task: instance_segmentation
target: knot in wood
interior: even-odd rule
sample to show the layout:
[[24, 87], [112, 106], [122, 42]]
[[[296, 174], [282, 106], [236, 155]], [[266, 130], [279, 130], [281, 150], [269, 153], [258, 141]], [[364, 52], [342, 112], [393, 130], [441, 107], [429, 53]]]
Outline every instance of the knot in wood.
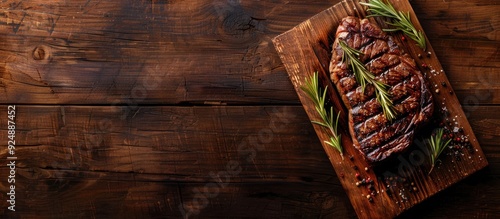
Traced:
[[224, 31], [227, 35], [238, 38], [246, 38], [255, 37], [256, 32], [261, 32], [265, 31], [265, 26], [264, 21], [265, 19], [256, 18], [251, 16], [241, 8], [235, 8], [227, 14], [224, 18], [222, 25]]
[[37, 46], [33, 51], [33, 52], [32, 56], [34, 60], [41, 60], [48, 59], [49, 55], [48, 49], [44, 46]]

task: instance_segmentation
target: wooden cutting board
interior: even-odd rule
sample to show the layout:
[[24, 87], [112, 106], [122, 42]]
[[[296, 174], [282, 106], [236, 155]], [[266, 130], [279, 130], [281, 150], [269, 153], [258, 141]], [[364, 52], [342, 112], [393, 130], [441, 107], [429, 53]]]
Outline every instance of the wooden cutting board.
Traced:
[[[323, 87], [328, 86], [328, 92], [330, 103], [336, 111], [341, 111], [341, 119], [340, 123], [344, 150], [344, 160], [335, 149], [323, 142], [328, 138], [323, 129], [314, 125], [315, 130], [359, 218], [393, 218], [415, 205], [488, 165], [484, 155], [458, 100], [454, 94], [446, 75], [454, 72], [445, 73], [430, 44], [427, 39], [427, 50], [423, 51], [412, 41], [408, 39], [403, 39], [401, 33], [391, 33], [394, 37], [415, 60], [428, 81], [434, 98], [435, 108], [435, 115], [431, 124], [426, 126], [416, 137], [412, 146], [406, 153], [396, 157], [388, 164], [371, 168], [355, 150], [347, 128], [347, 117], [346, 110], [333, 86], [329, 80], [328, 71], [331, 54], [331, 45], [340, 20], [348, 15], [362, 18], [366, 17], [366, 8], [359, 4], [359, 0], [345, 0], [305, 21], [292, 29], [274, 38], [273, 42], [287, 71], [304, 108], [311, 121], [320, 120], [313, 104], [300, 88], [306, 79], [315, 72], [319, 73], [320, 83]], [[439, 158], [438, 166], [429, 175], [430, 165], [427, 154], [427, 145], [424, 139], [429, 138], [430, 130], [443, 126], [448, 127], [450, 137], [455, 139]], [[423, 30], [408, 0], [390, 0], [397, 10], [409, 12], [412, 20], [417, 29]], [[383, 27], [387, 27], [382, 18], [369, 18]]]

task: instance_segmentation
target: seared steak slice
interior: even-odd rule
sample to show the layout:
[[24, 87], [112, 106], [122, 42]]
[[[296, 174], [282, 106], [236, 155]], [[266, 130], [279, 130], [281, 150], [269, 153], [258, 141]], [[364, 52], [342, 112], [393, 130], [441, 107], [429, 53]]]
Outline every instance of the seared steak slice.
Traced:
[[[417, 129], [431, 117], [433, 110], [432, 96], [421, 73], [417, 68], [414, 60], [398, 46], [395, 41], [375, 24], [366, 19], [361, 20], [356, 17], [346, 17], [341, 22], [336, 33], [336, 38], [332, 48], [332, 57], [330, 65], [330, 76], [341, 96], [343, 101], [349, 112], [349, 129], [355, 146], [368, 161], [372, 163], [384, 160], [393, 154], [401, 152], [410, 146]], [[394, 120], [388, 121], [383, 113], [380, 105], [376, 99], [373, 85], [367, 85], [363, 92], [346, 62], [342, 62], [343, 51], [339, 44], [339, 40], [343, 40], [349, 46], [360, 51], [364, 54], [360, 59], [371, 73], [375, 75], [375, 79], [389, 85], [388, 91], [391, 96], [397, 116]]]

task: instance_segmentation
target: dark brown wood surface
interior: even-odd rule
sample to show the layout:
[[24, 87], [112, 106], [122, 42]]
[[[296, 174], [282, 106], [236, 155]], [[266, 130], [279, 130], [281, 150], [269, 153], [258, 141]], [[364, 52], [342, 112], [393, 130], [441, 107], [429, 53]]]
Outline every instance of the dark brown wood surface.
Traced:
[[[0, 202], [0, 214], [6, 218], [182, 218], [183, 211], [192, 218], [356, 218], [355, 213], [322, 147], [273, 46], [271, 39], [333, 5], [339, 1], [240, 1], [236, 0], [140, 1], [7, 1], [0, 2], [0, 104], [1, 143], [0, 156], [0, 200], [7, 200], [7, 105], [17, 105], [16, 128], [16, 212], [9, 211], [7, 201]], [[400, 218], [497, 218], [500, 214], [500, 31], [499, 2], [483, 0], [458, 1], [410, 1], [432, 45], [447, 74], [489, 163], [489, 167], [432, 197], [403, 214]]]

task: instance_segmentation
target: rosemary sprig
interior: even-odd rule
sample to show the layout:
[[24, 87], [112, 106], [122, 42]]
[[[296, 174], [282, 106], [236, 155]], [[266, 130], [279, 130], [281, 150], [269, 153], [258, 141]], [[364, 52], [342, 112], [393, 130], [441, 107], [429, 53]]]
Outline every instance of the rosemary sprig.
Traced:
[[329, 132], [329, 140], [324, 142], [333, 147], [339, 151], [343, 160], [343, 150], [341, 142], [341, 135], [338, 134], [337, 130], [340, 113], [339, 111], [335, 119], [334, 118], [333, 106], [328, 111], [325, 107], [325, 103], [328, 85], [322, 90], [318, 82], [318, 74], [316, 71], [310, 78], [305, 80], [305, 85], [301, 87], [301, 88], [315, 104], [315, 108], [320, 116], [322, 121], [312, 121], [312, 123], [319, 125], [326, 128]]
[[437, 159], [451, 141], [451, 139], [447, 140], [443, 139], [443, 129], [441, 128], [436, 130], [435, 131], [435, 135], [431, 136], [427, 141], [429, 145], [430, 152], [429, 154], [430, 156], [431, 168], [428, 174], [430, 174], [434, 168], [436, 163]]
[[381, 16], [385, 17], [392, 18], [393, 22], [386, 22], [395, 28], [391, 29], [382, 29], [385, 31], [401, 31], [417, 43], [418, 46], [424, 50], [426, 49], [426, 43], [425, 38], [422, 31], [416, 29], [411, 21], [409, 12], [404, 13], [400, 11], [396, 11], [392, 4], [388, 1], [380, 0], [371, 0], [367, 3], [361, 1], [360, 4], [370, 7], [366, 10], [372, 14], [368, 16]]
[[382, 108], [384, 114], [386, 118], [390, 121], [396, 118], [396, 113], [394, 109], [393, 103], [388, 92], [388, 86], [385, 84], [377, 80], [375, 80], [375, 76], [367, 70], [364, 64], [359, 60], [359, 56], [361, 56], [362, 52], [348, 46], [345, 42], [341, 40], [339, 44], [344, 52], [343, 58], [342, 62], [347, 61], [351, 67], [354, 74], [357, 82], [362, 86], [363, 92], [367, 84], [372, 84], [375, 89], [376, 98]]

